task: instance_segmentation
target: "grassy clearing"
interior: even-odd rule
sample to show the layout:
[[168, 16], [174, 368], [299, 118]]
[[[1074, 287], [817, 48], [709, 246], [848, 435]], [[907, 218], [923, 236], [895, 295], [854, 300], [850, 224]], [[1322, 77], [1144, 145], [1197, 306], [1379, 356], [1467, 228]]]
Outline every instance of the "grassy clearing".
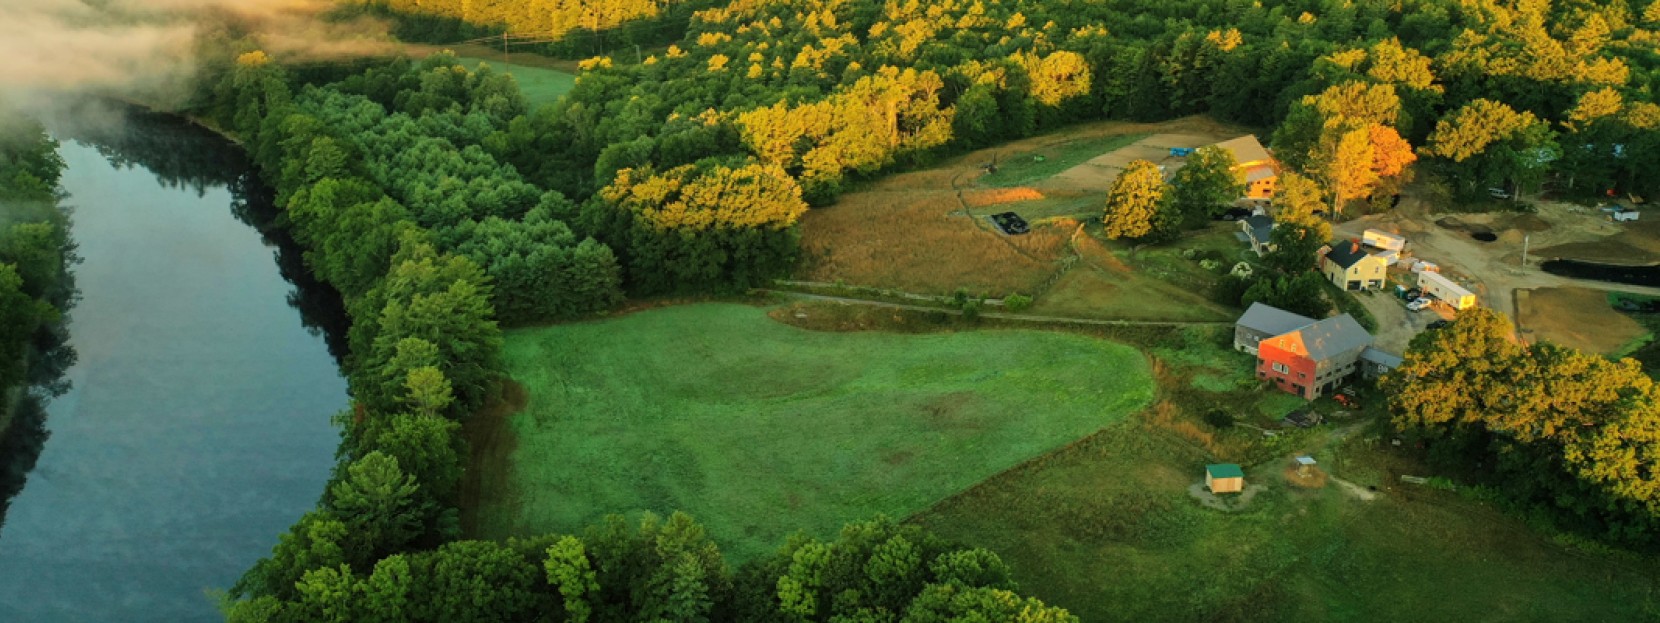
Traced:
[[1576, 287], [1534, 288], [1519, 298], [1519, 324], [1530, 331], [1532, 339], [1543, 339], [1589, 352], [1604, 354], [1616, 354], [1650, 331], [1638, 320], [1639, 315], [1620, 313], [1610, 303], [1609, 294], [1600, 290]]
[[[1040, 294], [1032, 309], [1032, 313], [1089, 318], [1118, 318], [1152, 320], [1221, 321], [1233, 319], [1236, 313], [1205, 298], [1203, 294], [1210, 286], [1210, 280], [1201, 284], [1185, 283], [1140, 268], [1123, 259], [1131, 254], [1127, 247], [1116, 251], [1088, 233], [1073, 237], [1071, 248], [1078, 258], [1073, 267]], [[1185, 274], [1203, 270], [1196, 261], [1177, 257]], [[1152, 252], [1164, 256], [1164, 251]], [[1214, 274], [1205, 279], [1216, 279]]]
[[[1629, 357], [1638, 360], [1645, 372], [1651, 376], [1660, 376], [1660, 342], [1655, 337], [1660, 334], [1660, 313], [1652, 313], [1622, 310], [1618, 312], [1637, 323], [1644, 329], [1641, 334], [1631, 338], [1608, 356], [1616, 359]], [[1610, 308], [1618, 310], [1621, 300], [1627, 300], [1641, 304], [1652, 304], [1660, 298], [1624, 292], [1609, 292], [1606, 298]]]
[[573, 73], [553, 68], [532, 66], [516, 63], [505, 63], [498, 57], [493, 59], [468, 56], [462, 56], [457, 59], [470, 69], [476, 69], [481, 62], [487, 64], [496, 70], [511, 74], [519, 85], [527, 100], [533, 107], [555, 102], [574, 88], [577, 75]]
[[[1262, 426], [1301, 400], [1282, 393], [1241, 390], [1223, 381], [1239, 377], [1240, 356], [1194, 330], [1161, 338], [1151, 349], [1162, 394], [1152, 408], [1081, 441], [998, 476], [911, 519], [952, 538], [992, 548], [1012, 564], [1023, 587], [1048, 602], [1068, 608], [1085, 621], [1434, 620], [1649, 620], [1660, 613], [1660, 568], [1632, 557], [1567, 550], [1530, 530], [1517, 519], [1451, 493], [1397, 484], [1399, 474], [1427, 475], [1414, 460], [1390, 449], [1366, 418], [1338, 419], [1334, 425], [1267, 438], [1248, 426], [1218, 429], [1199, 423], [1197, 415], [1220, 408]], [[1248, 483], [1268, 485], [1244, 510], [1228, 513], [1206, 509], [1186, 494], [1188, 485], [1202, 480], [1202, 465], [1219, 459], [1245, 463]], [[1333, 481], [1322, 488], [1301, 489], [1286, 481], [1290, 456], [1312, 451], [1328, 474], [1379, 490], [1370, 502]]]
[[484, 479], [506, 478], [509, 486], [481, 501], [477, 529], [485, 538], [573, 530], [611, 512], [633, 509], [692, 512], [738, 560], [772, 549], [795, 529], [827, 537], [846, 520], [882, 513], [907, 516], [998, 472], [1094, 432], [1144, 406], [1152, 393], [1147, 361], [1131, 347], [1081, 336], [1032, 331], [984, 331], [919, 335], [811, 332], [771, 321], [763, 309], [735, 304], [701, 304], [646, 311], [611, 320], [509, 332], [506, 355], [512, 376], [529, 392], [526, 409], [508, 420], [517, 440], [507, 474], [483, 474]]
[[981, 185], [996, 187], [1007, 187], [1027, 185], [1046, 179], [1108, 152], [1123, 148], [1149, 135], [1142, 133], [1087, 137], [1065, 142], [1006, 152], [998, 154], [998, 171], [978, 178]]

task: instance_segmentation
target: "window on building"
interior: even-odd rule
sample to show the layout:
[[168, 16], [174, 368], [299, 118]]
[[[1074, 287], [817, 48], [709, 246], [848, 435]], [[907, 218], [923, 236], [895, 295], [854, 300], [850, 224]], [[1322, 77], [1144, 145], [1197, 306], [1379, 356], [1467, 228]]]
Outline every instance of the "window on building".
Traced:
[[1290, 372], [1288, 366], [1282, 363], [1272, 363], [1272, 369], [1276, 372], [1283, 374], [1287, 374]]
[[1305, 380], [1308, 378], [1307, 377], [1306, 373], [1299, 372], [1297, 375], [1299, 380]]

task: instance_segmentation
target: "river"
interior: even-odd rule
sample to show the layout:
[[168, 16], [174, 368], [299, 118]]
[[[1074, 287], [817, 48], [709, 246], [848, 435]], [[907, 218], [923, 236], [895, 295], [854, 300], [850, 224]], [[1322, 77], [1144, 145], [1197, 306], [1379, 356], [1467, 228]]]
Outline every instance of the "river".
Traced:
[[74, 211], [72, 232], [84, 261], [74, 270], [82, 298], [72, 311], [68, 334], [79, 359], [66, 371], [70, 391], [46, 404], [46, 438], [33, 469], [0, 525], [0, 621], [203, 621], [219, 619], [210, 591], [224, 589], [273, 546], [279, 534], [316, 503], [331, 469], [338, 435], [328, 419], [347, 405], [346, 386], [328, 342], [338, 343], [338, 297], [304, 278], [295, 249], [268, 225], [270, 208], [240, 151], [220, 138], [180, 121], [106, 104], [82, 107], [49, 121], [68, 166], [62, 182]]

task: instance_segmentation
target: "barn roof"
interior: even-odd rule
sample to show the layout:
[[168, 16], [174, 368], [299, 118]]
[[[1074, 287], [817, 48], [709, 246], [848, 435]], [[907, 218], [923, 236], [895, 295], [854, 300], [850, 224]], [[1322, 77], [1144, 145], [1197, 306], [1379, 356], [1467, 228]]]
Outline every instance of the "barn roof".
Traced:
[[1312, 319], [1265, 304], [1258, 302], [1252, 304], [1247, 310], [1236, 322], [1236, 326], [1240, 326], [1272, 336], [1283, 334], [1314, 323]]
[[1271, 156], [1254, 135], [1246, 135], [1215, 144], [1215, 146], [1228, 151], [1234, 158], [1238, 166], [1271, 161]]
[[1317, 362], [1371, 344], [1372, 336], [1347, 313], [1322, 320], [1297, 330], [1263, 341], [1280, 349], [1305, 356]]
[[1213, 478], [1242, 478], [1244, 475], [1241, 467], [1237, 464], [1211, 464], [1206, 466], [1207, 473]]

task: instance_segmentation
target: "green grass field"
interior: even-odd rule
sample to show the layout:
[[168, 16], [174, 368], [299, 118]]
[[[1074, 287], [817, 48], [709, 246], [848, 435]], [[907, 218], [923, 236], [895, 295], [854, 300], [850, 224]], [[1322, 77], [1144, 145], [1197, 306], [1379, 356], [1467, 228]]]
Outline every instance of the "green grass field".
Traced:
[[776, 547], [796, 529], [827, 538], [844, 522], [880, 513], [905, 517], [1004, 470], [1094, 432], [1143, 407], [1153, 394], [1149, 366], [1137, 350], [1114, 342], [1051, 332], [1002, 330], [922, 334], [812, 332], [774, 322], [763, 309], [735, 304], [697, 304], [641, 312], [611, 320], [511, 331], [505, 352], [511, 375], [528, 390], [528, 406], [509, 420], [517, 439], [508, 474], [483, 474], [508, 483], [481, 501], [477, 530], [484, 538], [576, 530], [606, 514], [631, 510], [688, 511], [704, 523], [734, 559], [742, 560]]
[[[1217, 460], [1177, 426], [1162, 425], [1154, 418], [1137, 416], [1004, 474], [911, 518], [945, 537], [999, 551], [1029, 593], [1091, 621], [1633, 621], [1660, 617], [1660, 569], [1651, 558], [1570, 549], [1531, 529], [1518, 518], [1453, 493], [1399, 483], [1394, 473], [1428, 474], [1401, 453], [1391, 451], [1363, 419], [1337, 420], [1334, 425], [1262, 439], [1254, 429], [1239, 427], [1212, 433], [1228, 445], [1256, 438], [1245, 454], [1247, 483], [1267, 485], [1245, 510], [1226, 513], [1205, 508], [1187, 495], [1187, 486], [1202, 481], [1202, 465]], [[1231, 385], [1243, 357], [1190, 337], [1175, 350], [1154, 345], [1171, 398], [1186, 412], [1223, 407], [1263, 427], [1299, 401], [1280, 392], [1208, 391], [1182, 380], [1190, 373], [1206, 373], [1217, 390]], [[1371, 501], [1330, 481], [1316, 490], [1293, 487], [1285, 479], [1290, 455], [1311, 452], [1328, 474], [1379, 490]]]
[[1122, 148], [1146, 137], [1146, 134], [1124, 134], [1081, 139], [1042, 147], [1029, 151], [1001, 154], [997, 171], [983, 176], [978, 180], [980, 184], [995, 187], [1007, 187], [1027, 185], [1046, 179], [1103, 154]]
[[576, 75], [571, 73], [554, 69], [517, 64], [506, 64], [499, 58], [493, 59], [463, 56], [457, 59], [470, 69], [476, 69], [480, 63], [486, 63], [495, 70], [509, 73], [514, 77], [529, 103], [534, 106], [552, 103], [556, 101], [574, 88]]

